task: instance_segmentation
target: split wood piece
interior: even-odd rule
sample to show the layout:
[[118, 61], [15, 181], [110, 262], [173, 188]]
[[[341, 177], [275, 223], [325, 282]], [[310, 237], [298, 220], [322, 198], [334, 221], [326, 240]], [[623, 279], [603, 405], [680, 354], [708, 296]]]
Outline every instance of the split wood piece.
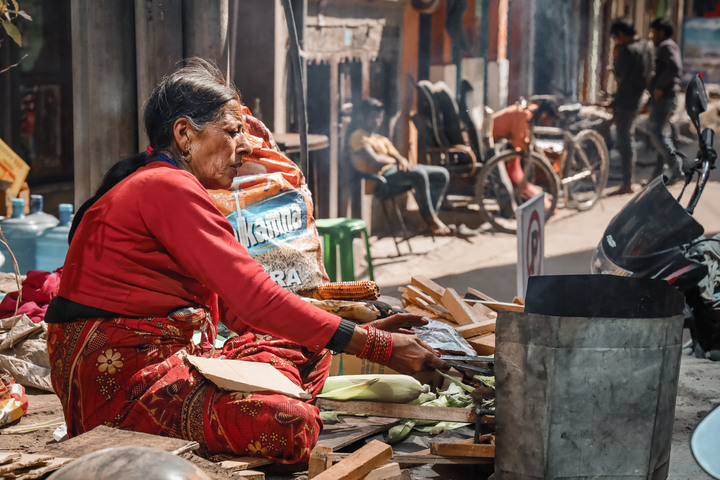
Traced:
[[424, 293], [420, 289], [413, 285], [408, 285], [405, 294], [411, 298], [415, 300], [421, 300], [425, 303], [429, 305], [430, 304], [434, 304], [438, 303], [435, 298], [431, 296]]
[[434, 299], [435, 303], [440, 303], [443, 295], [446, 289], [435, 282], [429, 278], [424, 276], [415, 276], [411, 278], [411, 283], [427, 295], [428, 295]]
[[47, 463], [41, 466], [32, 468], [32, 469], [23, 473], [15, 473], [15, 480], [34, 480], [43, 478], [47, 478], [47, 475], [59, 469], [65, 465], [73, 461], [75, 459], [67, 458], [51, 458]]
[[440, 316], [448, 320], [452, 319], [451, 318], [451, 315], [447, 309], [441, 305], [435, 304], [431, 304], [427, 307]]
[[465, 338], [471, 338], [495, 332], [496, 324], [496, 320], [486, 320], [475, 324], [467, 325], [456, 327], [456, 330]]
[[10, 463], [0, 466], [0, 478], [13, 478], [18, 475], [24, 470], [35, 467], [40, 467], [44, 466], [54, 458], [47, 455], [29, 454], [21, 453], [20, 458], [15, 460]]
[[379, 441], [373, 440], [333, 466], [313, 478], [317, 480], [357, 480], [361, 479], [377, 467], [385, 463], [393, 457], [392, 446]]
[[476, 316], [479, 320], [486, 319], [493, 319], [493, 320], [497, 318], [497, 312], [485, 305], [481, 302], [478, 302], [473, 305], [469, 305], [471, 310]]
[[[424, 309], [418, 306], [413, 304], [408, 305], [404, 306], [404, 310], [410, 313], [426, 317], [426, 318], [444, 323], [451, 326], [455, 327], [459, 326], [452, 319], [451, 321], [451, 316], [444, 317], [438, 314], [433, 311]], [[429, 307], [432, 308], [432, 305]]]
[[419, 306], [424, 309], [428, 309], [429, 303], [423, 299], [419, 297], [413, 297], [407, 293], [402, 294], [401, 298], [403, 302], [403, 306], [406, 306], [414, 304]]
[[364, 477], [364, 480], [392, 480], [399, 479], [402, 473], [400, 467], [398, 463], [388, 463], [384, 465], [374, 469], [368, 475]]
[[498, 302], [495, 299], [480, 291], [473, 288], [468, 287], [467, 290], [467, 294], [471, 296], [479, 299], [484, 301], [493, 302]]
[[517, 296], [515, 296], [511, 302], [519, 305], [525, 305], [525, 298]]
[[473, 306], [479, 304], [481, 304], [487, 307], [496, 312], [503, 311], [524, 312], [524, 305], [519, 304], [515, 303], [499, 302], [492, 302], [480, 300], [470, 299], [465, 298], [464, 301], [468, 304]]
[[[495, 460], [491, 458], [479, 457], [453, 457], [434, 455], [427, 453], [414, 453], [412, 454], [399, 454], [392, 457], [391, 461], [403, 465], [424, 465], [449, 464], [453, 465], [462, 464], [481, 464], [492, 465]], [[331, 453], [327, 456], [330, 461], [335, 462], [341, 461], [351, 455], [347, 453]]]
[[272, 461], [265, 458], [246, 456], [248, 457], [238, 457], [229, 459], [219, 462], [219, 465], [229, 471], [238, 471], [251, 469], [272, 463]]
[[495, 334], [486, 334], [484, 335], [466, 339], [468, 342], [476, 352], [479, 355], [487, 355], [494, 354], [495, 350]]
[[431, 442], [430, 447], [431, 453], [436, 455], [464, 457], [487, 458], [494, 458], [495, 454], [495, 444], [477, 444], [473, 443], [473, 439], [468, 439], [462, 441], [449, 443], [437, 442]]
[[323, 399], [316, 399], [316, 406], [322, 410], [328, 410], [353, 414], [366, 414], [386, 417], [457, 422], [474, 423], [476, 418], [475, 412], [471, 408], [440, 407], [364, 401], [342, 401]]
[[252, 470], [244, 470], [239, 473], [237, 478], [240, 480], [265, 480], [265, 473], [260, 471]]
[[330, 447], [317, 444], [311, 452], [308, 467], [308, 479], [312, 479], [328, 469], [332, 466], [332, 462], [328, 458], [328, 454], [332, 453], [333, 449]]
[[462, 325], [467, 325], [480, 322], [479, 320], [469, 307], [457, 293], [453, 288], [447, 288], [442, 297], [442, 304], [450, 313], [457, 324]]

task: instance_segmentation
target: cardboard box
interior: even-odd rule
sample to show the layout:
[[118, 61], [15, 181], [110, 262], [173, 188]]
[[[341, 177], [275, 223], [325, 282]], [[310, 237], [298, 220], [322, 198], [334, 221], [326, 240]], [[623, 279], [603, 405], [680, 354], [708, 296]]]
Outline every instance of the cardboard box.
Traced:
[[[396, 374], [397, 372], [385, 366], [371, 362], [366, 359], [360, 359], [353, 355], [340, 353], [333, 356], [330, 368], [330, 376], [345, 375], [372, 374]], [[342, 372], [339, 371], [342, 365]]]
[[0, 138], [0, 180], [11, 183], [7, 189], [10, 194], [13, 198], [17, 197], [20, 192], [30, 170], [30, 166], [26, 163], [4, 142]]

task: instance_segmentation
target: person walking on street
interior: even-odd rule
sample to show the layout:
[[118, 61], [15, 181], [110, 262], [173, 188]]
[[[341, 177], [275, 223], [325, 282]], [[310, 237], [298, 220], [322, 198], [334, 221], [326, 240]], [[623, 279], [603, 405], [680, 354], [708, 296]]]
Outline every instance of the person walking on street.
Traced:
[[633, 131], [633, 124], [639, 108], [641, 97], [648, 84], [653, 66], [653, 52], [649, 42], [638, 38], [636, 30], [632, 22], [624, 17], [614, 20], [610, 28], [610, 34], [613, 38], [615, 43], [614, 56], [614, 73], [617, 85], [617, 89], [613, 101], [613, 114], [617, 135], [617, 146], [622, 162], [622, 184], [615, 190], [608, 195], [633, 194], [632, 181], [634, 166], [634, 156], [632, 147]]
[[650, 25], [652, 36], [652, 40], [656, 48], [655, 55], [655, 70], [650, 89], [651, 97], [649, 103], [649, 125], [650, 141], [653, 147], [658, 153], [657, 163], [653, 173], [653, 178], [662, 174], [664, 165], [668, 167], [667, 174], [670, 183], [678, 180], [683, 177], [681, 160], [677, 158], [675, 146], [666, 133], [670, 125], [670, 119], [677, 105], [677, 95], [680, 89], [681, 61], [680, 49], [671, 37], [674, 31], [673, 27], [669, 20], [662, 18], [657, 18]]

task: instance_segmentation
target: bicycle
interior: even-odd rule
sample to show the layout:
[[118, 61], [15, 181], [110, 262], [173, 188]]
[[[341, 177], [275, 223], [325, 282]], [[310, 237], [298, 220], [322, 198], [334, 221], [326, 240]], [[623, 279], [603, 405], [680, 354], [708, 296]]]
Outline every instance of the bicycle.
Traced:
[[[590, 209], [601, 196], [607, 183], [609, 171], [609, 153], [603, 137], [593, 129], [576, 129], [581, 122], [578, 105], [560, 106], [560, 127], [531, 126], [530, 147], [524, 152], [503, 150], [497, 153], [486, 162], [477, 175], [475, 185], [475, 196], [482, 215], [496, 230], [507, 233], [517, 233], [516, 212], [518, 205], [541, 191], [545, 194], [546, 221], [554, 214], [561, 194], [565, 205], [581, 211]], [[522, 177], [512, 182], [507, 168], [517, 177], [518, 162], [522, 171]]]

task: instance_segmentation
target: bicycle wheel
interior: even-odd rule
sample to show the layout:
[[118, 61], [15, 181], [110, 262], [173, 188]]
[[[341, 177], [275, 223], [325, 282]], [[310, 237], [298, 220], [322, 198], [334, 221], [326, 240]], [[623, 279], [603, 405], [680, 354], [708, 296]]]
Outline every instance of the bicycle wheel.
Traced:
[[573, 143], [568, 152], [569, 156], [566, 160], [561, 182], [567, 192], [569, 204], [580, 211], [589, 210], [601, 196], [607, 184], [609, 171], [609, 153], [603, 137], [594, 130], [587, 129], [581, 131], [573, 137]]
[[[510, 151], [501, 153], [489, 159], [477, 175], [475, 185], [475, 197], [483, 216], [496, 230], [507, 233], [513, 233], [517, 231], [516, 211], [518, 206], [536, 194], [541, 192], [545, 194], [546, 213], [545, 217], [546, 221], [554, 212], [557, 204], [559, 187], [556, 174], [545, 157], [535, 152], [531, 153], [529, 162], [527, 153]], [[523, 173], [521, 181], [512, 182], [507, 170], [518, 172], [518, 163]]]

